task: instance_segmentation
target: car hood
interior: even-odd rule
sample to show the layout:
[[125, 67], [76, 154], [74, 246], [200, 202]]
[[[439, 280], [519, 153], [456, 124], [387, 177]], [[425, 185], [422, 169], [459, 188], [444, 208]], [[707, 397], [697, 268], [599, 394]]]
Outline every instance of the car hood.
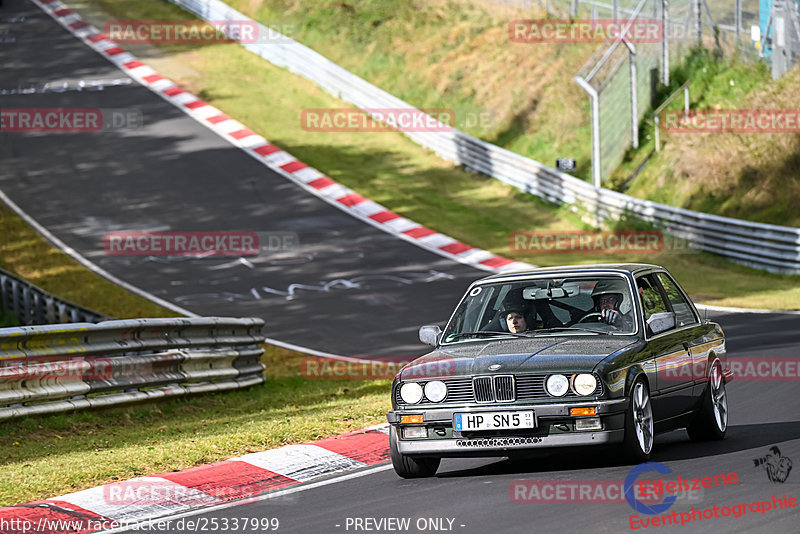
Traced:
[[467, 376], [486, 373], [591, 372], [602, 360], [636, 342], [636, 338], [625, 336], [598, 336], [564, 337], [544, 336], [539, 338], [467, 342], [454, 347], [441, 348], [413, 361], [401, 371], [400, 378], [404, 380], [418, 378], [441, 376]]

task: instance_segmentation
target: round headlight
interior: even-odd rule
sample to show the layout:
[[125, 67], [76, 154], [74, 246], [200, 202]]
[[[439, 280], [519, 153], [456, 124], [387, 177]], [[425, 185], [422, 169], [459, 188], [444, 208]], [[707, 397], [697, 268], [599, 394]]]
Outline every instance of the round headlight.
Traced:
[[546, 382], [546, 388], [549, 394], [558, 397], [565, 395], [569, 388], [569, 380], [563, 375], [558, 374], [556, 375], [551, 375]]
[[574, 378], [573, 385], [574, 389], [579, 395], [586, 396], [591, 395], [595, 391], [597, 384], [596, 378], [590, 374], [579, 374]]
[[430, 401], [435, 402], [440, 402], [444, 400], [446, 396], [447, 392], [447, 388], [445, 383], [441, 381], [430, 381], [425, 385], [424, 390], [425, 395]]
[[421, 401], [423, 394], [423, 390], [419, 383], [413, 382], [407, 382], [402, 385], [400, 391], [400, 395], [403, 401], [409, 404], [415, 404]]

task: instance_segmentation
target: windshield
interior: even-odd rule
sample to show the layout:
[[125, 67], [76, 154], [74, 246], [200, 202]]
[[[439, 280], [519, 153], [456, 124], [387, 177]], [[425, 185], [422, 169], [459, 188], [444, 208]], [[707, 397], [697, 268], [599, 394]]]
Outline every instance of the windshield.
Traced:
[[589, 276], [554, 278], [542, 278], [482, 284], [471, 289], [466, 298], [462, 301], [443, 335], [443, 343], [450, 343], [470, 339], [500, 337], [526, 337], [544, 335], [576, 335], [629, 334], [635, 332], [636, 326], [629, 284], [622, 276], [599, 275]]

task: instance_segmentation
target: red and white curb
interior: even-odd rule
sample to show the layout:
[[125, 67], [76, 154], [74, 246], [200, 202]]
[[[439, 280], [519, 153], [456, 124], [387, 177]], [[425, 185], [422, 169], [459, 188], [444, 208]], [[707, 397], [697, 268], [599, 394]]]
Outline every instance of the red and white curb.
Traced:
[[19, 534], [33, 532], [56, 534], [92, 532], [179, 514], [189, 510], [230, 503], [244, 503], [278, 490], [333, 474], [386, 462], [389, 458], [388, 423], [337, 436], [310, 443], [285, 446], [183, 471], [130, 479], [26, 504], [0, 508], [0, 534]]
[[317, 170], [305, 164], [214, 107], [182, 89], [172, 81], [163, 77], [109, 39], [97, 29], [82, 20], [80, 16], [58, 0], [31, 0], [64, 27], [131, 77], [234, 145], [242, 149], [274, 171], [294, 182], [318, 197], [361, 220], [409, 242], [452, 260], [487, 271], [506, 272], [530, 269], [532, 265], [498, 256], [485, 250], [472, 247], [401, 216], [345, 187]]

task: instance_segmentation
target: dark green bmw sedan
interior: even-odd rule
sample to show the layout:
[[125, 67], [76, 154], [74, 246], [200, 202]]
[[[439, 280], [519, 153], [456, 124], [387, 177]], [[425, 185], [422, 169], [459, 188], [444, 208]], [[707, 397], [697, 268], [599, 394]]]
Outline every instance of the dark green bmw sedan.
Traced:
[[408, 365], [395, 377], [392, 387], [392, 410], [389, 414], [391, 459], [397, 474], [406, 478], [435, 475], [442, 457], [475, 456], [513, 456], [543, 448], [617, 444], [630, 460], [640, 462], [650, 458], [655, 433], [686, 427], [691, 440], [723, 439], [727, 425], [725, 339], [720, 325], [702, 319], [683, 289], [663, 267], [643, 264], [612, 264], [541, 268], [522, 273], [494, 275], [472, 283], [443, 330], [436, 326], [422, 326], [419, 338], [436, 349]]

